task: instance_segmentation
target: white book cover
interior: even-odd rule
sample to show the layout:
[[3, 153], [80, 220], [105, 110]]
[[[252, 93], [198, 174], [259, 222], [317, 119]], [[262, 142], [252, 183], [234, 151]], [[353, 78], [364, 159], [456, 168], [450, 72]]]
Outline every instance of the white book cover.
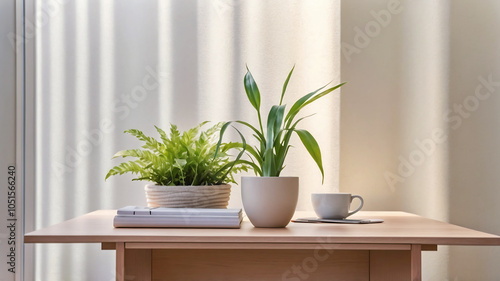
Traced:
[[217, 216], [241, 216], [241, 209], [219, 209], [197, 208], [155, 208], [151, 210], [151, 215], [172, 215], [195, 216], [204, 217]]
[[222, 209], [200, 208], [153, 208], [138, 206], [127, 206], [117, 210], [117, 215], [155, 215], [194, 216], [241, 216], [242, 211], [240, 207], [240, 209]]
[[121, 227], [158, 227], [171, 228], [180, 227], [203, 228], [239, 228], [242, 220], [242, 216], [213, 216], [209, 217], [185, 216], [165, 215], [167, 216], [157, 215], [116, 215], [113, 222], [114, 227], [120, 228]]
[[199, 208], [152, 208], [140, 206], [127, 206], [117, 210], [117, 214], [114, 219], [113, 223], [114, 227], [176, 227], [211, 228], [239, 228], [243, 217], [241, 209], [221, 209]]

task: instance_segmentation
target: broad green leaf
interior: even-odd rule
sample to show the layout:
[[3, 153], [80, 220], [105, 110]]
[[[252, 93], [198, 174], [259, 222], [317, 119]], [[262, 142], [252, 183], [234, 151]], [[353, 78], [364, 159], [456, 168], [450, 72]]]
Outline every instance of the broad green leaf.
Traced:
[[265, 144], [265, 138], [262, 134], [262, 133], [258, 131], [255, 127], [248, 123], [243, 121], [230, 121], [225, 123], [224, 123], [220, 130], [220, 134], [218, 142], [217, 147], [216, 153], [218, 153], [219, 149], [221, 143], [225, 132], [227, 128], [230, 124], [234, 122], [242, 124], [246, 126], [255, 132], [255, 136], [259, 142], [260, 143], [264, 142]]
[[265, 141], [265, 139], [264, 135], [253, 126], [250, 124], [246, 122], [242, 121], [233, 121], [242, 124], [253, 130], [258, 137], [257, 139], [260, 141]]
[[[235, 128], [235, 129], [238, 133], [242, 141], [242, 148], [241, 150], [234, 161], [230, 162], [223, 166], [224, 167], [220, 170], [224, 170], [227, 169], [227, 172], [222, 176], [220, 182], [219, 180], [218, 184], [222, 184], [223, 181], [231, 171], [234, 166], [237, 162], [241, 158], [245, 151], [246, 147], [246, 141], [245, 139], [239, 130]], [[214, 173], [217, 174], [218, 172]]]
[[260, 105], [261, 99], [259, 90], [255, 81], [250, 71], [247, 66], [247, 72], [244, 78], [244, 85], [247, 96], [250, 102], [255, 109], [259, 112], [260, 112]]
[[263, 160], [263, 166], [262, 170], [264, 176], [275, 176], [274, 156], [273, 149], [274, 149], [273, 145], [275, 136], [275, 123], [277, 120], [279, 113], [279, 108], [282, 106], [274, 105], [270, 110], [268, 115], [267, 124], [267, 141], [265, 145], [264, 155]]
[[283, 86], [283, 88], [281, 96], [279, 105], [282, 105], [283, 100], [286, 90], [288, 84], [295, 67], [295, 65], [294, 65], [289, 73], [287, 78]]
[[344, 82], [344, 83], [339, 84], [324, 91], [316, 95], [309, 100], [300, 107], [302, 108], [318, 99], [335, 90], [339, 88], [348, 82]]
[[291, 122], [292, 122], [293, 118], [297, 115], [300, 110], [301, 106], [310, 98], [318, 92], [327, 86], [329, 84], [326, 84], [326, 85], [302, 97], [293, 104], [293, 105], [288, 112], [285, 118], [285, 123], [286, 121], [288, 127]]
[[245, 160], [241, 160], [241, 159], [237, 161], [239, 163], [251, 166], [255, 173], [260, 176], [263, 176], [262, 171], [259, 166], [252, 162]]
[[276, 129], [276, 123], [279, 121], [280, 117], [280, 111], [283, 111], [279, 108], [285, 107], [283, 106], [273, 105], [269, 112], [268, 118], [267, 121], [267, 138], [266, 149], [271, 147], [272, 149], [275, 136], [277, 134]]
[[261, 165], [263, 161], [262, 157], [255, 148], [249, 145], [246, 148], [247, 152], [252, 156], [253, 156], [259, 165]]
[[[314, 94], [310, 93], [302, 98], [305, 98], [302, 103], [297, 103], [293, 106], [297, 105], [297, 106], [293, 111], [295, 113], [290, 114], [293, 110], [290, 110], [289, 115], [291, 116], [287, 116], [287, 124], [291, 123], [293, 119], [300, 110], [309, 104], [324, 96], [346, 84], [346, 82], [344, 82], [321, 92], [322, 93], [316, 94], [318, 91], [313, 92]], [[325, 87], [321, 88], [322, 89]]]
[[283, 132], [285, 132], [282, 139], [280, 144], [275, 146], [280, 148], [278, 149], [276, 153], [276, 163], [277, 167], [282, 167], [284, 166], [284, 162], [285, 160], [290, 146], [289, 143], [294, 130], [300, 121], [313, 115], [315, 114], [313, 114], [301, 118], [296, 121], [290, 128], [286, 128], [279, 133], [283, 134]]
[[295, 129], [294, 131], [296, 132], [299, 137], [309, 153], [316, 163], [321, 172], [322, 176], [322, 182], [324, 182], [324, 172], [322, 164], [321, 152], [318, 144], [314, 137], [307, 131], [305, 130]]
[[[245, 149], [248, 153], [251, 159], [255, 158], [255, 160], [260, 164], [258, 165], [262, 164], [262, 156], [258, 153], [257, 149], [251, 146], [252, 145], [247, 145]], [[242, 148], [242, 144], [241, 143], [237, 143], [239, 148]]]
[[224, 123], [222, 127], [221, 127], [219, 139], [217, 144], [216, 149], [214, 156], [214, 160], [216, 158], [220, 148], [224, 134], [227, 128], [232, 122], [231, 120], [230, 122], [228, 122]]
[[264, 154], [263, 167], [262, 172], [264, 177], [270, 177], [277, 176], [274, 171], [275, 171], [275, 160], [273, 156], [273, 149], [274, 148], [270, 147], [266, 149]]
[[276, 111], [276, 115], [274, 125], [274, 135], [273, 142], [279, 137], [279, 133], [281, 130], [286, 105], [279, 105]]
[[221, 145], [220, 153], [225, 153], [229, 150], [235, 148], [242, 148], [242, 144], [237, 142], [230, 142], [228, 143], [223, 144], [225, 145]]

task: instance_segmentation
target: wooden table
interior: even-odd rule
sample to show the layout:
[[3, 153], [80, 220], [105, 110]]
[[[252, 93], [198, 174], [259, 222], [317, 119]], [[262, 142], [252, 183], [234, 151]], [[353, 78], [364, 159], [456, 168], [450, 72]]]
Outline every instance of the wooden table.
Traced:
[[[104, 250], [116, 250], [116, 281], [133, 280], [198, 280], [287, 280], [291, 281], [312, 280], [363, 280], [378, 281], [421, 280], [421, 251], [436, 251], [438, 245], [500, 245], [500, 237], [403, 212], [360, 212], [352, 218], [380, 218], [386, 221], [381, 224], [348, 225], [344, 224], [312, 224], [292, 223], [286, 228], [276, 229], [254, 228], [248, 221], [244, 221], [240, 229], [153, 229], [113, 228], [112, 220], [116, 210], [100, 210], [25, 235], [25, 243], [101, 243]], [[312, 216], [312, 213], [298, 213], [296, 217]]]

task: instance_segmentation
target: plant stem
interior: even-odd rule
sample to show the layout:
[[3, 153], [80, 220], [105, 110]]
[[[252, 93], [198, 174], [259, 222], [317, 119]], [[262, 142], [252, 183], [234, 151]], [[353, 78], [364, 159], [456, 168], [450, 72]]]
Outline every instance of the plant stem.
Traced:
[[258, 116], [260, 128], [262, 135], [265, 136], [264, 133], [262, 123], [260, 111], [258, 111]]

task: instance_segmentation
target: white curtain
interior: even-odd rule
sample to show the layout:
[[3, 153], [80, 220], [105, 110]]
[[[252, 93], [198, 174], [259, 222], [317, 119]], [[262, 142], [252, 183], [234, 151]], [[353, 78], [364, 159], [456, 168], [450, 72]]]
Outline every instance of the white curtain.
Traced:
[[[154, 125], [165, 127], [174, 122], [184, 130], [204, 120], [254, 119], [255, 115], [244, 94], [242, 79], [247, 63], [256, 78], [267, 108], [276, 101], [288, 71], [296, 63], [296, 71], [289, 87], [288, 102], [330, 80], [350, 82], [342, 89], [342, 113], [338, 94], [332, 95], [305, 113], [319, 113], [304, 123], [317, 137], [322, 149], [326, 172], [325, 185], [321, 186], [320, 175], [306, 151], [298, 145], [291, 153], [285, 173], [301, 176], [300, 209], [310, 209], [310, 192], [339, 190], [365, 196], [365, 210], [401, 210], [500, 235], [500, 225], [494, 215], [500, 213], [499, 199], [500, 135], [499, 127], [500, 35], [500, 2], [492, 0], [419, 0], [355, 0], [343, 1], [340, 15], [340, 1], [259, 1], [226, 0], [188, 1], [32, 0], [37, 4], [37, 16], [42, 19], [36, 34], [36, 207], [36, 228], [40, 228], [98, 209], [113, 209], [128, 205], [144, 205], [143, 183], [131, 182], [131, 177], [121, 176], [104, 182], [104, 175], [114, 163], [109, 158], [118, 150], [139, 145], [132, 137], [122, 134], [125, 129], [136, 128], [154, 134]], [[114, 251], [100, 251], [99, 245], [43, 245], [36, 248], [36, 280], [114, 280]], [[493, 247], [453, 247], [439, 247], [439, 252], [425, 252], [423, 258], [423, 280], [472, 281], [497, 281], [500, 270], [494, 263], [500, 259], [500, 249]], [[230, 206], [241, 206], [238, 186], [234, 186]]]
[[[498, 31], [500, 24], [500, 2], [491, 0], [471, 1], [464, 0], [420, 1], [375, 0], [371, 1], [352, 0], [342, 2], [342, 79], [351, 83], [343, 89], [341, 111], [340, 190], [365, 195], [366, 208], [374, 210], [401, 210], [500, 235], [500, 222], [496, 218], [500, 211], [499, 199], [500, 135], [500, 97], [500, 37]], [[496, 264], [500, 257], [500, 247], [459, 247], [439, 247], [439, 252], [425, 252], [423, 256], [423, 280], [470, 281], [499, 281], [500, 269]]]
[[[242, 83], [246, 64], [251, 69], [262, 93], [265, 111], [278, 101], [282, 85], [290, 69], [296, 66], [286, 99], [289, 103], [330, 81], [338, 84], [340, 75], [340, 1], [320, 1], [250, 1], [232, 0], [186, 1], [36, 0], [36, 17], [41, 20], [36, 32], [36, 204], [35, 208], [37, 229], [99, 209], [113, 209], [129, 205], [145, 205], [143, 183], [133, 182], [129, 176], [116, 177], [104, 182], [105, 173], [115, 164], [110, 158], [117, 151], [139, 145], [132, 137], [121, 132], [133, 127], [154, 135], [154, 124], [165, 128], [172, 122], [185, 130], [205, 120], [218, 121], [239, 119], [255, 120], [255, 115], [246, 97]], [[321, 175], [305, 150], [297, 143], [290, 153], [285, 174], [301, 176], [300, 209], [310, 209], [310, 193], [314, 191], [338, 191], [339, 93], [335, 93], [309, 108], [304, 114], [315, 112], [319, 113], [302, 124], [315, 135], [322, 148], [325, 168], [325, 185], [321, 186]], [[114, 251], [100, 251], [100, 245], [45, 245], [36, 247], [36, 280], [114, 280]], [[233, 186], [230, 207], [241, 207], [239, 187]]]

